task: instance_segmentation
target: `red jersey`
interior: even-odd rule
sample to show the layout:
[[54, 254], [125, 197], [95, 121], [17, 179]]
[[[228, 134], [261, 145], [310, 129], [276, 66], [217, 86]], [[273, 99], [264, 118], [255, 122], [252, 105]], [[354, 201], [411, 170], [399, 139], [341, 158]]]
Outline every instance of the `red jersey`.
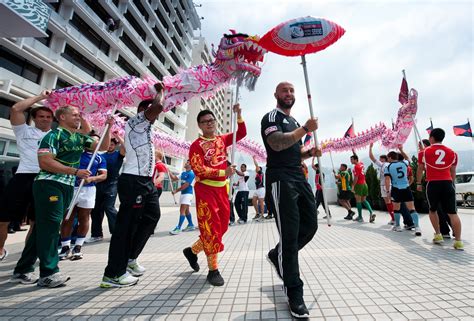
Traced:
[[[228, 134], [217, 136], [211, 139], [206, 138], [201, 136], [191, 144], [189, 152], [189, 158], [192, 169], [196, 176], [196, 181], [212, 186], [225, 186], [225, 170], [227, 167], [227, 147], [232, 146], [232, 133], [228, 133]], [[244, 122], [238, 123], [237, 142], [246, 136], [246, 127]]]
[[458, 158], [456, 153], [449, 148], [441, 144], [434, 144], [420, 151], [418, 155], [418, 164], [425, 164], [426, 181], [436, 181], [451, 180], [453, 179], [451, 175], [450, 168], [457, 165]]
[[[155, 179], [159, 174], [160, 173], [165, 173], [167, 172], [167, 168], [165, 164], [162, 162], [160, 161], [155, 164], [153, 175], [153, 179]], [[162, 188], [162, 184], [160, 183], [154, 185], [158, 188]]]
[[358, 162], [355, 166], [354, 164], [354, 171], [353, 169], [354, 175], [355, 176], [357, 176], [357, 179], [356, 184], [365, 184], [366, 182], [364, 170], [364, 165], [362, 162]]

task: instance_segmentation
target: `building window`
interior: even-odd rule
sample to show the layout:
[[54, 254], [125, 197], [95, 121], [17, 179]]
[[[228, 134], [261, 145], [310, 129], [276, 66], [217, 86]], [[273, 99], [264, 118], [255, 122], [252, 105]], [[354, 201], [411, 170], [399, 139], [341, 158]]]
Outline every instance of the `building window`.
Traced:
[[70, 21], [71, 25], [72, 25], [83, 35], [90, 41], [100, 50], [105, 54], [108, 55], [110, 47], [108, 43], [103, 40], [86, 22], [75, 13]]
[[176, 72], [171, 66], [168, 70], [169, 74], [173, 76], [176, 75]]
[[180, 62], [178, 58], [174, 52], [171, 52], [170, 55], [171, 57], [178, 66], [180, 66]]
[[176, 107], [175, 107], [170, 110], [175, 114], [176, 114]]
[[56, 89], [58, 89], [72, 86], [73, 85], [64, 80], [58, 77], [56, 84], [55, 90]]
[[0, 118], [6, 119], [10, 119], [10, 110], [14, 103], [13, 101], [2, 98], [0, 98]]
[[168, 25], [165, 18], [159, 10], [156, 10], [155, 12], [159, 20], [165, 29], [168, 29]]
[[176, 21], [173, 23], [173, 24], [177, 32], [182, 39], [183, 35], [183, 34]]
[[[176, 10], [176, 13], [181, 23], [184, 24], [184, 20], [182, 16], [181, 15], [180, 11], [178, 10]], [[184, 8], [183, 6], [182, 8]]]
[[127, 11], [124, 15], [124, 16], [137, 33], [144, 41], [146, 38], [146, 32], [142, 29], [140, 25], [130, 12], [131, 11]]
[[165, 57], [163, 55], [156, 46], [157, 45], [153, 44], [152, 45], [150, 48], [155, 55], [161, 62], [163, 65], [165, 62]]
[[145, 19], [147, 22], [149, 18], [149, 15], [145, 8], [142, 4], [140, 0], [134, 0], [133, 2], [136, 7]]
[[60, 3], [61, 2], [53, 2], [55, 3], [50, 2], [46, 2], [46, 5], [50, 7], [53, 11], [57, 12], [59, 11]]
[[46, 31], [47, 37], [36, 37], [35, 39], [39, 42], [43, 44], [47, 47], [49, 47], [50, 43], [51, 43], [51, 39], [53, 34], [52, 33], [48, 28]]
[[101, 20], [105, 23], [106, 23], [109, 18], [111, 18], [109, 14], [108, 13], [97, 0], [85, 0], [85, 2]]
[[141, 60], [143, 59], [143, 53], [139, 48], [125, 32], [124, 32], [120, 38], [123, 43], [135, 54], [135, 56]]
[[13, 52], [6, 48], [0, 45], [0, 67], [4, 68], [22, 77], [31, 81], [39, 84], [41, 77], [42, 73], [42, 69], [32, 64], [25, 59], [17, 55]]
[[151, 63], [150, 64], [148, 67], [148, 69], [158, 78], [156, 79], [162, 80], [163, 78], [163, 76], [159, 70]]
[[65, 51], [60, 55], [96, 79], [103, 82], [105, 76], [105, 72], [95, 65], [89, 60], [80, 53], [70, 46], [71, 45], [66, 44]]
[[139, 77], [140, 75], [140, 74], [137, 70], [133, 68], [131, 64], [126, 61], [120, 54], [116, 63], [117, 63], [118, 67], [119, 65], [127, 74], [132, 75]]
[[169, 17], [171, 12], [171, 11], [168, 6], [166, 2], [166, 0], [162, 0], [161, 3], [165, 10], [168, 14]]
[[112, 1], [117, 8], [119, 4], [119, 0], [112, 0]]
[[167, 118], [165, 116], [163, 123], [164, 125], [168, 127], [172, 130], [174, 130], [175, 124]]
[[173, 37], [171, 38], [176, 47], [177, 47], [178, 51], [181, 51], [182, 49], [182, 48], [179, 43], [175, 37]]

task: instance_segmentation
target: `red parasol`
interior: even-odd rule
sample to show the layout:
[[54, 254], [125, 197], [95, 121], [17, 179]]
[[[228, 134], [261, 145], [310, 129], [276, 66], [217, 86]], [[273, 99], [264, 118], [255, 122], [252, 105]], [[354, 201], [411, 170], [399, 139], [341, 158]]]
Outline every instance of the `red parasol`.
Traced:
[[[346, 32], [343, 28], [329, 20], [308, 16], [291, 20], [280, 24], [265, 34], [259, 41], [259, 45], [271, 52], [286, 56], [301, 56], [306, 86], [310, 114], [311, 118], [314, 118], [308, 75], [305, 56], [306, 54], [313, 53], [323, 50], [338, 40]], [[327, 193], [324, 187], [324, 180], [321, 180], [321, 184], [328, 226], [331, 226], [329, 208], [327, 202]], [[315, 130], [313, 134], [315, 146], [319, 145]], [[321, 160], [319, 156], [317, 158], [319, 166], [322, 170]]]

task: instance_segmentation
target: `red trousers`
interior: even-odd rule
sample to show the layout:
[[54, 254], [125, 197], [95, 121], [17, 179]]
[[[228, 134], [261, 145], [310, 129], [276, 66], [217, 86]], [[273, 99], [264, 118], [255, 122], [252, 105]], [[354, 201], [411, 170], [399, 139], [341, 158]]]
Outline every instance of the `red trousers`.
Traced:
[[226, 186], [220, 187], [213, 187], [197, 182], [194, 187], [195, 191], [196, 201], [197, 217], [200, 233], [200, 238], [203, 243], [203, 248], [206, 255], [215, 254], [224, 251], [224, 245], [222, 242], [222, 238], [228, 227], [230, 215], [229, 200]]

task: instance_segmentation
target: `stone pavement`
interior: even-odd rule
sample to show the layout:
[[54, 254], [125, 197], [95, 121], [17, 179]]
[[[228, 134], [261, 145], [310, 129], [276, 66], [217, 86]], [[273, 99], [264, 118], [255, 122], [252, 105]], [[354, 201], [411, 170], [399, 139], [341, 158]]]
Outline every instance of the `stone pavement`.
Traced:
[[[274, 221], [256, 222], [231, 227], [225, 237], [226, 249], [220, 257], [220, 269], [227, 283], [222, 287], [213, 287], [206, 283], [206, 259], [200, 255], [201, 272], [192, 273], [181, 251], [198, 237], [197, 231], [172, 236], [167, 233], [177, 222], [177, 208], [163, 208], [163, 214], [155, 235], [150, 240], [140, 258], [147, 271], [136, 286], [122, 289], [102, 289], [98, 287], [107, 259], [108, 241], [83, 246], [84, 259], [79, 261], [65, 261], [60, 263], [61, 270], [72, 277], [65, 287], [57, 289], [42, 289], [35, 286], [11, 285], [7, 281], [22, 249], [24, 233], [16, 233], [7, 243], [11, 253], [6, 262], [0, 263], [0, 320], [34, 320], [38, 319], [83, 320], [151, 319], [156, 320], [291, 320], [282, 290], [282, 284], [265, 258], [267, 252], [279, 239]], [[349, 222], [342, 219], [345, 214], [340, 207], [330, 206], [334, 216], [332, 227], [328, 227], [323, 219], [319, 219], [320, 227], [314, 239], [300, 253], [300, 266], [305, 287], [305, 298], [313, 320], [473, 320], [473, 234], [474, 210], [460, 209], [463, 226], [464, 252], [452, 250], [452, 241], [447, 241], [443, 247], [431, 244], [432, 231], [427, 214], [421, 216], [423, 237], [414, 237], [411, 232], [391, 232], [387, 224], [388, 214], [379, 212], [375, 224]]]

